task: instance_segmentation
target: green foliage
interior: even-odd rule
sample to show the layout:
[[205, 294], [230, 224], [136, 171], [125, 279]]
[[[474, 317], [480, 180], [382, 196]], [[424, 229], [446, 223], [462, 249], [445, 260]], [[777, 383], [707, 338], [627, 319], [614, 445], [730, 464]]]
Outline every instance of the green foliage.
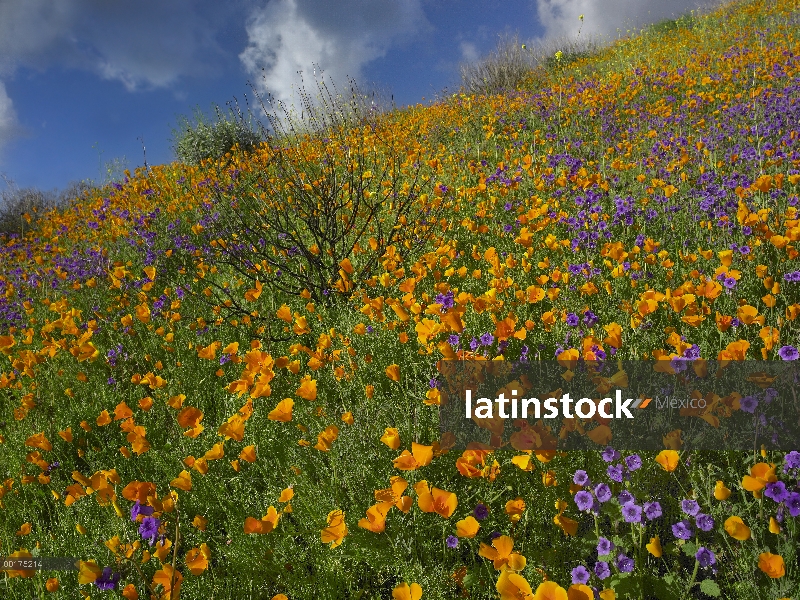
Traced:
[[229, 107], [228, 114], [224, 114], [218, 105], [214, 105], [215, 121], [210, 120], [197, 108], [194, 123], [184, 116], [179, 117], [180, 123], [178, 129], [173, 129], [173, 149], [179, 161], [192, 165], [198, 165], [203, 161], [209, 159], [214, 161], [223, 157], [237, 145], [243, 151], [252, 152], [264, 138], [249, 114], [247, 120], [239, 109], [237, 104], [235, 109]]
[[708, 596], [714, 597], [718, 597], [721, 595], [721, 591], [719, 585], [714, 581], [710, 579], [705, 579], [700, 584], [700, 591], [704, 594]]

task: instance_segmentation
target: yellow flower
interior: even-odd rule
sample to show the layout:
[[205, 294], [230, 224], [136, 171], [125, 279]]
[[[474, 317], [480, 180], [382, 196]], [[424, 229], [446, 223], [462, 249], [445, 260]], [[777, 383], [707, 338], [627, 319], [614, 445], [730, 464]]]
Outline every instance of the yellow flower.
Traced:
[[480, 523], [471, 515], [461, 520], [456, 523], [457, 531], [457, 536], [460, 538], [474, 538], [480, 528]]
[[500, 575], [496, 584], [496, 589], [500, 596], [500, 600], [533, 600], [534, 596], [531, 587], [525, 578], [518, 574], [507, 570], [503, 570]]
[[555, 582], [551, 581], [545, 581], [537, 587], [536, 593], [533, 596], [533, 600], [568, 600], [567, 591]]
[[774, 534], [779, 534], [781, 531], [781, 527], [777, 520], [773, 517], [770, 517], [769, 527], [769, 531]]
[[393, 463], [395, 467], [400, 470], [407, 471], [415, 470], [421, 467], [426, 466], [431, 463], [433, 456], [433, 446], [427, 446], [412, 442], [412, 453], [405, 449], [398, 458], [394, 459]]
[[392, 594], [392, 598], [395, 600], [419, 600], [422, 596], [422, 587], [417, 583], [412, 583], [409, 587], [408, 583], [404, 582], [393, 589]]
[[179, 489], [186, 491], [190, 491], [192, 488], [191, 476], [189, 472], [185, 470], [182, 470], [178, 477], [174, 479], [170, 482], [170, 486]]
[[271, 420], [285, 422], [290, 422], [292, 419], [292, 412], [294, 401], [290, 398], [284, 398], [268, 415], [268, 419]]
[[21, 536], [25, 536], [30, 534], [31, 532], [31, 525], [28, 521], [20, 526], [20, 528], [16, 533], [16, 535]]
[[337, 509], [329, 513], [327, 517], [327, 526], [321, 530], [321, 541], [326, 544], [330, 544], [330, 548], [335, 548], [341, 544], [344, 537], [349, 533], [344, 519], [345, 515], [344, 511]]
[[679, 455], [677, 451], [673, 450], [663, 450], [657, 455], [655, 459], [666, 472], [674, 472], [679, 463]]
[[570, 518], [563, 515], [564, 514], [559, 514], [554, 517], [554, 523], [559, 526], [565, 534], [573, 536], [576, 534], [578, 526], [578, 522]]
[[567, 596], [568, 600], [594, 600], [594, 592], [589, 586], [582, 584], [572, 584], [567, 591]]
[[662, 555], [662, 548], [660, 542], [659, 535], [651, 538], [649, 543], [646, 546], [646, 548], [650, 554], [659, 559]]
[[392, 364], [385, 369], [386, 375], [393, 381], [399, 381], [400, 377], [400, 367], [396, 364]]
[[92, 583], [101, 575], [103, 569], [92, 560], [88, 561], [79, 561], [79, 571], [78, 582], [80, 585]]
[[431, 488], [426, 480], [423, 480], [414, 485], [414, 489], [418, 496], [418, 505], [423, 512], [435, 512], [445, 518], [449, 518], [453, 514], [458, 503], [456, 494], [436, 487]]
[[515, 500], [511, 500], [506, 503], [505, 507], [505, 511], [509, 516], [513, 524], [519, 521], [526, 508], [526, 504], [522, 498], [516, 498]]
[[337, 426], [331, 425], [318, 434], [318, 440], [314, 447], [315, 449], [326, 452], [330, 451], [332, 444], [338, 437], [339, 430]]
[[782, 556], [769, 553], [761, 553], [759, 556], [759, 560], [758, 565], [759, 569], [771, 578], [775, 579], [783, 577], [785, 574], [785, 564]]
[[[9, 570], [5, 571], [9, 578], [19, 577], [28, 578], [33, 578], [36, 572], [32, 570]], [[17, 559], [32, 559], [33, 557], [31, 553], [25, 549], [24, 549], [11, 553], [8, 558]]]
[[24, 445], [31, 447], [38, 448], [42, 450], [48, 451], [52, 450], [52, 445], [45, 436], [44, 431], [34, 435], [27, 438]]
[[[168, 562], [163, 565], [161, 569], [154, 574], [152, 582], [153, 586], [161, 585], [163, 589], [161, 600], [170, 600], [179, 597], [183, 576], [181, 572], [173, 569], [171, 564]], [[174, 590], [171, 588], [174, 581]]]
[[280, 516], [274, 506], [270, 506], [266, 515], [259, 520], [252, 517], [247, 517], [244, 524], [244, 532], [247, 534], [254, 534], [252, 533], [264, 534], [272, 532], [279, 522]]
[[380, 441], [387, 445], [387, 446], [393, 450], [398, 449], [401, 443], [399, 432], [396, 428], [385, 428], [384, 435], [380, 439]]
[[777, 481], [777, 477], [775, 474], [775, 465], [764, 463], [758, 463], [751, 467], [750, 475], [743, 476], [742, 486], [745, 490], [753, 492], [754, 498], [761, 498], [764, 489], [768, 483]]
[[312, 401], [316, 399], [317, 395], [317, 381], [312, 379], [309, 375], [306, 375], [301, 383], [300, 387], [295, 392], [298, 396], [307, 400]]
[[524, 569], [526, 564], [526, 560], [524, 556], [512, 551], [514, 542], [509, 536], [502, 535], [494, 539], [491, 547], [484, 543], [480, 543], [479, 556], [492, 560], [496, 570], [505, 570], [520, 571]]
[[212, 554], [207, 544], [203, 543], [199, 548], [193, 548], [186, 554], [185, 561], [188, 568], [193, 575], [199, 575], [208, 568], [208, 560]]
[[731, 516], [725, 521], [724, 526], [725, 531], [735, 539], [742, 541], [748, 540], [751, 536], [751, 530], [743, 521], [739, 516]]
[[385, 531], [386, 523], [386, 517], [393, 504], [390, 502], [381, 502], [370, 507], [366, 512], [367, 517], [359, 520], [358, 527], [366, 529], [375, 533], [381, 533]]
[[720, 480], [717, 480], [715, 485], [714, 492], [714, 497], [718, 500], [722, 501], [727, 499], [731, 495], [731, 490], [727, 488], [724, 482]]

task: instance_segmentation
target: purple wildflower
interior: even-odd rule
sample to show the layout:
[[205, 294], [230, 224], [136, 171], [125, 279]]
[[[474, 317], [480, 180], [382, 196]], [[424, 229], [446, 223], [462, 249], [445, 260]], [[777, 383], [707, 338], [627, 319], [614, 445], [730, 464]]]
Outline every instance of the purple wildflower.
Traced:
[[629, 502], [622, 507], [622, 513], [624, 520], [628, 523], [640, 523], [642, 518], [642, 507], [632, 502]]
[[598, 561], [594, 566], [594, 570], [597, 577], [601, 580], [608, 578], [611, 574], [610, 568], [608, 563], [604, 561]]
[[699, 564], [703, 567], [708, 567], [714, 565], [716, 562], [716, 560], [714, 552], [707, 548], [701, 546], [696, 552], [695, 557]]
[[151, 547], [155, 543], [154, 541], [158, 534], [158, 529], [160, 525], [159, 519], [152, 517], [145, 517], [143, 520], [139, 528], [139, 532], [142, 536], [143, 539], [149, 539]]
[[653, 520], [663, 515], [662, 510], [659, 502], [655, 501], [653, 502], [646, 502], [644, 505], [644, 514], [648, 520]]
[[598, 542], [597, 547], [597, 551], [599, 556], [607, 555], [611, 553], [615, 546], [613, 542], [608, 539], [604, 537], [600, 536]]
[[707, 532], [712, 530], [714, 526], [714, 519], [709, 515], [701, 513], [698, 513], [695, 518], [695, 523], [698, 529], [702, 531]]
[[616, 561], [616, 565], [620, 572], [625, 573], [631, 573], [634, 569], [634, 560], [622, 553], [618, 555]]
[[608, 485], [604, 483], [600, 483], [595, 487], [594, 491], [597, 498], [601, 503], [604, 503], [611, 499], [612, 494], [610, 489]]
[[791, 470], [800, 468], [800, 452], [794, 450], [785, 455], [784, 459], [785, 463], [783, 469], [784, 474], [790, 470]]
[[798, 352], [798, 349], [791, 345], [787, 345], [782, 347], [778, 350], [778, 354], [781, 359], [785, 361], [790, 361], [797, 360], [800, 356], [800, 352]]
[[758, 405], [758, 401], [755, 396], [747, 396], [740, 399], [740, 408], [744, 411], [752, 414], [755, 410]]
[[789, 493], [786, 488], [785, 483], [781, 481], [773, 482], [766, 485], [766, 489], [764, 493], [765, 496], [770, 498], [777, 503], [781, 503], [788, 497]]
[[697, 515], [700, 509], [699, 504], [694, 500], [686, 499], [681, 502], [681, 508], [684, 513], [690, 516], [693, 516]]
[[788, 497], [784, 500], [784, 504], [788, 509], [791, 516], [794, 517], [800, 516], [800, 493], [796, 492], [791, 492]]
[[623, 480], [623, 470], [621, 465], [610, 465], [607, 470], [607, 475], [608, 473], [609, 478], [618, 483], [621, 483]]
[[105, 567], [101, 575], [93, 582], [99, 590], [103, 591], [114, 590], [120, 578], [120, 573], [114, 573], [111, 567]]
[[447, 547], [451, 549], [454, 549], [458, 547], [459, 541], [457, 537], [453, 535], [451, 535], [447, 537], [446, 542]]
[[582, 470], [577, 470], [574, 475], [573, 482], [577, 485], [585, 486], [589, 481], [588, 475], [587, 475], [586, 471]]
[[571, 571], [572, 579], [572, 584], [587, 584], [590, 578], [590, 573], [586, 567], [580, 564]]
[[131, 520], [135, 522], [139, 514], [146, 516], [152, 515], [154, 511], [153, 507], [143, 505], [136, 499], [135, 503], [131, 509]]
[[620, 458], [620, 454], [615, 450], [609, 446], [602, 452], [602, 457], [604, 461], [610, 463], [615, 461]]
[[634, 454], [625, 458], [625, 462], [628, 468], [628, 470], [632, 472], [638, 470], [642, 465], [642, 460], [638, 455]]
[[473, 512], [474, 517], [479, 521], [483, 520], [487, 518], [489, 513], [487, 506], [481, 503], [478, 503]]
[[584, 511], [588, 510], [592, 507], [593, 501], [592, 495], [588, 492], [583, 490], [576, 493], [574, 499], [579, 510]]
[[621, 506], [631, 502], [635, 502], [635, 498], [632, 493], [627, 490], [624, 490], [619, 494], [618, 499], [619, 503]]
[[673, 534], [676, 538], [681, 539], [687, 540], [691, 538], [692, 534], [691, 526], [689, 520], [683, 520], [671, 526]]

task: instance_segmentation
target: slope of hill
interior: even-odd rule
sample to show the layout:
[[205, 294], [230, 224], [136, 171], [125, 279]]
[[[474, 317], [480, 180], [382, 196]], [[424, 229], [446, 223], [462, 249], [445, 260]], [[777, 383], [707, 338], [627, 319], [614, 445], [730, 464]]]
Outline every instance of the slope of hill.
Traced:
[[[0, 582], [4, 598], [97, 596], [104, 590], [126, 598], [420, 598], [594, 598], [795, 598], [800, 584], [798, 555], [800, 440], [780, 438], [780, 423], [761, 423], [782, 441], [762, 452], [685, 450], [678, 430], [663, 437], [663, 451], [616, 451], [604, 419], [555, 419], [522, 441], [461, 447], [440, 431], [439, 411], [447, 400], [442, 362], [553, 360], [555, 365], [642, 360], [677, 366], [687, 361], [796, 361], [800, 326], [798, 95], [800, 2], [749, 0], [648, 31], [584, 58], [555, 59], [512, 92], [488, 96], [460, 93], [433, 104], [388, 113], [352, 127], [335, 127], [191, 166], [175, 163], [141, 171], [37, 222], [36, 229], [2, 240], [0, 267], [0, 556], [76, 557], [79, 572], [7, 570]], [[758, 415], [775, 397], [767, 377], [757, 393], [713, 397], [695, 419], [713, 429], [733, 415]], [[535, 441], [586, 438], [596, 450], [557, 452]]]

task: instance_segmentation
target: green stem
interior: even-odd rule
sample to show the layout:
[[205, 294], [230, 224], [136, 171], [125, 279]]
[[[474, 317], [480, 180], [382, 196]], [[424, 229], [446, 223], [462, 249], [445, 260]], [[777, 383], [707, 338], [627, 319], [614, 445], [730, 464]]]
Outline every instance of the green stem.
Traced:
[[684, 596], [686, 598], [690, 598], [689, 592], [694, 584], [699, 568], [699, 561], [696, 560], [694, 569], [689, 583], [687, 587], [686, 592]]

